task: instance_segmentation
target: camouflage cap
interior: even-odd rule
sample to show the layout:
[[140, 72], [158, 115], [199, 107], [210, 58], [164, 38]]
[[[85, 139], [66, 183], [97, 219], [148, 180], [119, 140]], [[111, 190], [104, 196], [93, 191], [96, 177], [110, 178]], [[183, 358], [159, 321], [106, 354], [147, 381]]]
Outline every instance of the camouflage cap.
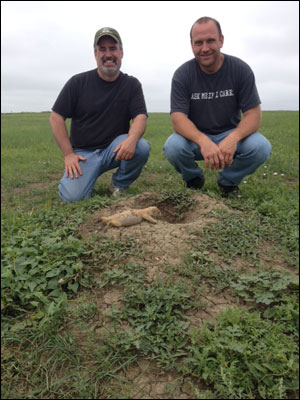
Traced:
[[109, 36], [111, 37], [118, 43], [122, 46], [122, 42], [119, 33], [114, 29], [109, 27], [106, 27], [102, 28], [96, 32], [94, 40], [94, 47], [96, 46], [100, 38], [104, 36]]

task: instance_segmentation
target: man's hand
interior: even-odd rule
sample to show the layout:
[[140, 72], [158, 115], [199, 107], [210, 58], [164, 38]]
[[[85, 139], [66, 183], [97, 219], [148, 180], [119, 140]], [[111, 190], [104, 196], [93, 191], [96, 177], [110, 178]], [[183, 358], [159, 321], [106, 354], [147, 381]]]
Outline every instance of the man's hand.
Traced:
[[217, 170], [224, 168], [225, 164], [224, 157], [222, 152], [220, 148], [208, 138], [207, 137], [204, 141], [203, 138], [200, 146], [201, 152], [201, 153], [204, 159], [205, 164], [205, 168], [209, 168], [212, 170], [216, 169]]
[[64, 159], [65, 167], [65, 173], [66, 177], [70, 177], [72, 180], [75, 176], [77, 179], [79, 175], [82, 175], [82, 171], [80, 167], [79, 161], [86, 161], [86, 158], [83, 157], [74, 153], [69, 153], [71, 154], [66, 155]]
[[53, 111], [50, 116], [50, 123], [52, 131], [54, 138], [62, 152], [64, 156], [65, 172], [66, 177], [70, 177], [72, 180], [75, 176], [77, 179], [79, 175], [82, 175], [82, 171], [78, 162], [87, 160], [82, 156], [75, 154], [72, 147], [71, 143], [69, 139], [64, 117]]
[[130, 160], [133, 156], [135, 152], [136, 146], [136, 140], [130, 137], [128, 137], [123, 141], [114, 149], [113, 153], [117, 153], [116, 156], [116, 161], [123, 160]]
[[225, 167], [225, 163], [223, 154], [219, 147], [203, 133], [199, 131], [191, 120], [189, 120], [188, 116], [180, 112], [171, 113], [171, 117], [174, 130], [176, 132], [188, 140], [193, 142], [199, 146], [202, 155], [204, 159], [205, 164], [205, 168], [211, 168], [212, 170], [217, 169], [215, 170], [221, 169]]
[[219, 143], [219, 148], [224, 158], [224, 162], [226, 166], [231, 167], [233, 160], [233, 158], [237, 148], [237, 142], [238, 142], [237, 138], [232, 135], [228, 135], [224, 140]]

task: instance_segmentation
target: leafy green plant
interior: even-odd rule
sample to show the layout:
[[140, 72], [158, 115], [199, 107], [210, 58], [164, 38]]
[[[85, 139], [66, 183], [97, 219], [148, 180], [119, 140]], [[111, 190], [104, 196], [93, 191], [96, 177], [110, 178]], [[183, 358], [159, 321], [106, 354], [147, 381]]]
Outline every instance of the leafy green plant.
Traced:
[[188, 190], [179, 190], [174, 189], [172, 190], [163, 190], [158, 200], [159, 204], [161, 202], [168, 201], [179, 209], [184, 208], [189, 208], [193, 206], [194, 202], [194, 201], [191, 196], [191, 192]]
[[191, 373], [195, 376], [200, 377], [213, 386], [219, 396], [225, 398], [287, 398], [287, 391], [298, 389], [298, 365], [297, 346], [291, 337], [285, 334], [280, 324], [274, 324], [267, 320], [263, 320], [258, 313], [249, 313], [241, 309], [234, 308], [220, 314], [215, 324], [209, 324], [193, 332], [189, 349], [192, 355], [185, 359], [186, 368], [185, 372]]
[[107, 315], [117, 322], [127, 321], [130, 325], [129, 329], [123, 330], [118, 330], [118, 337], [110, 335], [106, 338], [106, 346], [112, 347], [123, 348], [126, 352], [130, 350], [144, 355], [148, 355], [156, 360], [166, 368], [169, 369], [173, 367], [176, 360], [186, 354], [185, 348], [187, 344], [188, 338], [186, 331], [188, 326], [188, 322], [183, 321], [182, 310], [189, 308], [189, 295], [178, 286], [167, 286], [160, 284], [161, 285], [143, 286], [131, 285], [126, 288], [122, 301], [125, 303], [124, 308], [120, 311], [114, 309]]
[[101, 280], [97, 283], [100, 288], [113, 285], [121, 286], [131, 284], [133, 283], [138, 284], [143, 284], [146, 279], [144, 274], [145, 266], [141, 264], [136, 265], [132, 263], [123, 264], [118, 267], [120, 268], [114, 268], [110, 270], [107, 270], [103, 272]]
[[183, 219], [184, 215], [183, 213], [192, 208], [196, 201], [191, 197], [191, 191], [186, 189], [176, 190], [162, 190], [160, 197], [157, 200], [159, 204], [167, 204], [173, 206], [175, 210], [175, 214], [178, 220]]
[[277, 303], [281, 303], [288, 292], [290, 292], [300, 286], [297, 279], [286, 273], [284, 274], [279, 272], [265, 271], [261, 271], [254, 274], [242, 274], [237, 277], [236, 282], [232, 282], [231, 286], [237, 294], [245, 299], [245, 301], [253, 301], [257, 304], [261, 304], [266, 306]]
[[6, 313], [13, 314], [27, 310], [38, 309], [41, 305], [47, 308], [50, 313], [54, 306], [51, 302], [59, 303], [66, 298], [63, 292], [77, 293], [79, 284], [86, 285], [87, 279], [81, 275], [84, 267], [84, 259], [90, 256], [90, 250], [73, 235], [75, 227], [72, 222], [68, 225], [59, 224], [54, 231], [51, 225], [58, 222], [58, 215], [50, 212], [28, 217], [20, 218], [19, 225], [10, 226], [10, 219], [3, 219], [2, 232], [3, 237], [2, 246], [2, 308]]
[[282, 331], [288, 335], [297, 343], [299, 342], [299, 293], [294, 293], [296, 294], [285, 296], [283, 298], [283, 302], [280, 304], [276, 304], [272, 307], [268, 307], [263, 313], [263, 317], [268, 319], [281, 325]]
[[[203, 233], [205, 240], [199, 243], [200, 250], [213, 250], [225, 260], [229, 262], [233, 259], [240, 256], [254, 260], [257, 259], [258, 252], [257, 245], [259, 244], [263, 229], [263, 224], [259, 224], [258, 218], [254, 213], [246, 216], [239, 213], [230, 213], [223, 210], [212, 213], [212, 215], [218, 218], [219, 222], [215, 224], [211, 224], [204, 228]], [[198, 244], [194, 245], [197, 249]]]
[[181, 265], [176, 269], [181, 276], [189, 277], [192, 281], [192, 283], [198, 287], [202, 285], [204, 282], [210, 286], [211, 290], [218, 293], [224, 289], [229, 287], [238, 274], [236, 270], [225, 266], [219, 267], [216, 259], [212, 257], [208, 251], [192, 250], [187, 252], [186, 253], [184, 259], [184, 269]]
[[71, 313], [72, 317], [85, 323], [93, 319], [98, 312], [98, 307], [96, 303], [94, 302], [86, 302], [82, 304], [79, 304], [76, 308], [71, 310]]

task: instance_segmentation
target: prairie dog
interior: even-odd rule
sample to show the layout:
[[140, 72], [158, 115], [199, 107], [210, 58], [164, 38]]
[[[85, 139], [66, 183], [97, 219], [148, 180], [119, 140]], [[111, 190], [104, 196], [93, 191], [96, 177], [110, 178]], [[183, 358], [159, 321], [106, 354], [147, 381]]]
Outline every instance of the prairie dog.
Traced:
[[152, 223], [158, 223], [153, 217], [157, 217], [160, 213], [159, 209], [154, 206], [143, 209], [134, 209], [126, 210], [122, 212], [106, 217], [101, 217], [100, 219], [103, 223], [117, 227], [136, 225], [144, 220], [146, 220]]

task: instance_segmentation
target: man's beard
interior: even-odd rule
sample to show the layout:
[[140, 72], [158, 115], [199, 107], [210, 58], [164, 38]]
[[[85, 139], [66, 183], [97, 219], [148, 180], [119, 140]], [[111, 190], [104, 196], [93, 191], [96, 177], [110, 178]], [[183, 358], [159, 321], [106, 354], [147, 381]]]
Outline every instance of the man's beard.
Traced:
[[115, 76], [118, 72], [120, 67], [115, 63], [115, 65], [114, 66], [110, 66], [108, 67], [103, 64], [105, 63], [102, 63], [100, 70], [102, 71], [104, 75], [111, 77]]

